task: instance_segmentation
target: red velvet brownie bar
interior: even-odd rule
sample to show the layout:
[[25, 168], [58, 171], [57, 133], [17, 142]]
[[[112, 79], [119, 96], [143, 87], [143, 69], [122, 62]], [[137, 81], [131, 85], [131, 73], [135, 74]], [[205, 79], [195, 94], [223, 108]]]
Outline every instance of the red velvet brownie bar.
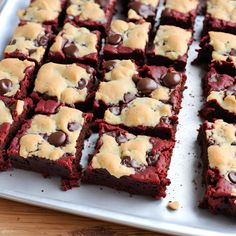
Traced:
[[112, 59], [134, 59], [138, 63], [143, 63], [145, 54], [145, 52], [149, 37], [149, 33], [151, 24], [146, 22], [136, 22], [138, 23], [128, 22], [116, 19], [112, 21], [110, 29], [106, 41], [103, 51], [104, 55], [104, 58], [109, 60]]
[[85, 107], [89, 108], [89, 103], [94, 96], [95, 79], [95, 70], [91, 67], [79, 64], [56, 64], [52, 62], [45, 64], [40, 68], [36, 77], [35, 84], [31, 97], [38, 102], [40, 99], [47, 100], [54, 100], [65, 104], [69, 106], [78, 108]]
[[66, 2], [66, 0], [31, 0], [30, 5], [25, 9], [19, 10], [18, 9], [17, 14], [19, 18], [22, 23], [29, 22], [34, 22], [49, 25], [57, 26], [62, 12]]
[[159, 65], [170, 66], [174, 66], [178, 70], [184, 70], [187, 62], [188, 54], [187, 56], [189, 47], [192, 42], [192, 31], [183, 29], [175, 26], [165, 25], [160, 25], [158, 29], [154, 40], [147, 52], [148, 56], [148, 60], [150, 64]]
[[226, 123], [221, 120], [217, 120], [213, 123], [205, 121], [201, 127], [198, 138], [200, 144], [202, 149], [202, 158], [204, 165], [204, 174], [206, 187], [206, 191], [202, 202], [200, 206], [208, 209], [213, 213], [217, 213], [228, 214], [236, 217], [236, 125]]
[[31, 62], [26, 60], [22, 61], [18, 59], [14, 58], [7, 58], [9, 59], [4, 59], [0, 61], [0, 96], [11, 97], [13, 97], [17, 99], [22, 99], [26, 97], [27, 97], [29, 89], [32, 85], [33, 81], [33, 75], [35, 67], [35, 66], [34, 62]]
[[36, 108], [36, 113], [31, 120], [26, 120], [12, 142], [8, 150], [8, 155], [13, 166], [13, 167], [38, 172], [46, 176], [50, 176], [55, 175], [70, 179], [78, 179], [81, 173], [81, 168], [79, 163], [84, 143], [84, 139], [89, 129], [89, 123], [92, 118], [92, 114], [83, 113], [79, 110], [63, 106], [58, 106], [58, 104], [52, 102], [45, 105], [44, 107], [40, 105]]
[[66, 17], [66, 22], [73, 22], [77, 25], [81, 27], [86, 27], [92, 30], [100, 30], [103, 34], [107, 32], [107, 30], [109, 27], [113, 14], [114, 13], [117, 0], [69, 0], [69, 6], [66, 11], [67, 16]]
[[174, 147], [174, 142], [146, 136], [136, 136], [121, 129], [105, 125], [101, 125], [99, 138], [97, 142], [95, 153], [90, 159], [87, 169], [83, 174], [82, 181], [86, 183], [103, 185], [120, 190], [126, 191], [132, 194], [138, 194], [149, 195], [159, 199], [166, 196], [166, 187], [171, 183], [167, 177], [167, 173], [171, 159], [172, 151]]
[[200, 47], [201, 47], [198, 51], [199, 53], [197, 58], [194, 62], [202, 64], [203, 63], [211, 63], [211, 66], [215, 67], [215, 68], [223, 73], [230, 74], [234, 76], [236, 75], [236, 50], [235, 52], [236, 46], [236, 35], [220, 32], [215, 32], [211, 31], [207, 34], [209, 35], [204, 36], [200, 42]]
[[160, 1], [158, 0], [130, 0], [128, 6], [128, 19], [131, 21], [146, 21], [150, 22], [155, 23], [155, 20], [157, 11], [159, 4]]
[[233, 34], [236, 34], [236, 2], [231, 0], [207, 0], [207, 6], [205, 18], [204, 23], [203, 32], [204, 36], [209, 31], [218, 31], [225, 32]]
[[236, 77], [233, 77], [226, 74], [219, 74], [213, 67], [203, 79], [203, 84], [206, 92], [204, 92], [207, 97], [207, 101], [204, 106], [201, 112], [202, 116], [208, 120], [212, 120], [217, 118], [219, 119], [223, 119], [228, 122], [236, 123]]
[[9, 168], [9, 163], [6, 156], [6, 150], [8, 146], [10, 141], [14, 136], [16, 134], [17, 130], [24, 119], [25, 119], [29, 112], [32, 107], [32, 103], [31, 99], [20, 100], [16, 100], [12, 98], [2, 97], [0, 97], [0, 115], [1, 113], [0, 120], [0, 171], [5, 170], [8, 166]]
[[12, 58], [27, 59], [35, 62], [40, 65], [43, 61], [46, 49], [49, 41], [51, 37], [51, 33], [49, 29], [49, 27], [43, 27], [41, 24], [32, 22], [27, 22], [27, 23], [19, 25], [16, 29], [12, 38], [9, 44], [5, 49], [4, 52], [4, 56], [7, 58]]
[[73, 25], [69, 23], [66, 23], [60, 33], [56, 37], [49, 51], [48, 56], [48, 60], [51, 61], [58, 62], [62, 63], [79, 62], [95, 66], [97, 66], [99, 60], [100, 38], [100, 31], [91, 31], [86, 28], [80, 28]]
[[197, 16], [199, 9], [199, 0], [165, 0], [164, 10], [163, 11], [161, 17], [161, 24], [164, 25], [174, 25], [182, 28], [189, 29], [193, 29], [196, 16]]

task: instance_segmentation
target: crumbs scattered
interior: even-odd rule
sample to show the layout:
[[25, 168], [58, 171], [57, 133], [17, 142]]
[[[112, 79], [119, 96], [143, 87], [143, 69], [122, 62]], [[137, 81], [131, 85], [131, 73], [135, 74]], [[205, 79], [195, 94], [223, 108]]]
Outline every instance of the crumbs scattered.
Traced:
[[180, 207], [180, 205], [178, 201], [169, 201], [167, 205], [167, 208], [171, 210], [178, 210]]

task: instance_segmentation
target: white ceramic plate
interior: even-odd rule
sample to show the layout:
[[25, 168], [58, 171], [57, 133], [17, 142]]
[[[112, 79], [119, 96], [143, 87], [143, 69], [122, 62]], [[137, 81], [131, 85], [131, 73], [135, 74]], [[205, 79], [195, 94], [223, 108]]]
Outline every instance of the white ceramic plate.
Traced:
[[[147, 197], [137, 196], [130, 197], [129, 194], [98, 186], [82, 186], [66, 192], [59, 190], [59, 179], [55, 178], [45, 179], [39, 174], [18, 170], [10, 171], [0, 174], [0, 196], [5, 198], [71, 213], [95, 218], [137, 227], [145, 229], [173, 234], [190, 235], [203, 235], [207, 236], [212, 235], [235, 235], [236, 231], [236, 227], [235, 220], [225, 217], [212, 215], [206, 211], [198, 208], [198, 203], [202, 196], [201, 179], [201, 171], [197, 168], [199, 161], [199, 154], [198, 147], [196, 143], [197, 131], [200, 121], [197, 115], [201, 105], [201, 90], [200, 83], [202, 72], [199, 68], [194, 67], [188, 64], [187, 69], [188, 80], [187, 83], [188, 89], [184, 92], [183, 108], [180, 114], [180, 123], [177, 135], [178, 142], [175, 149], [169, 173], [169, 177], [172, 182], [168, 189], [168, 195], [164, 200], [156, 201]], [[16, 10], [23, 7], [27, 6], [28, 1], [24, 0], [9, 0], [0, 15], [0, 52], [1, 54], [11, 36], [17, 23]], [[166, 209], [167, 202], [173, 200], [178, 200], [182, 206], [178, 211], [172, 212]], [[191, 47], [189, 55], [189, 62], [193, 60], [196, 56], [195, 49], [199, 43], [195, 42]], [[202, 18], [198, 18], [196, 25], [196, 38], [201, 29]]]

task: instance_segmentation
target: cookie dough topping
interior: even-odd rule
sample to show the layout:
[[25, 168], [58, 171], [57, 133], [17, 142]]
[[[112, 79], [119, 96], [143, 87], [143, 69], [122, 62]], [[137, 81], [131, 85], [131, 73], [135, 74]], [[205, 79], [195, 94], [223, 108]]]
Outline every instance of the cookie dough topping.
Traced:
[[196, 9], [199, 3], [199, 1], [197, 0], [166, 0], [166, 4], [165, 7], [170, 9], [178, 11], [182, 13], [187, 13], [191, 11]]
[[2, 123], [7, 123], [12, 124], [13, 122], [12, 114], [11, 113], [8, 107], [7, 108], [4, 102], [0, 100], [0, 115], [1, 113], [0, 120], [0, 125], [4, 124]]

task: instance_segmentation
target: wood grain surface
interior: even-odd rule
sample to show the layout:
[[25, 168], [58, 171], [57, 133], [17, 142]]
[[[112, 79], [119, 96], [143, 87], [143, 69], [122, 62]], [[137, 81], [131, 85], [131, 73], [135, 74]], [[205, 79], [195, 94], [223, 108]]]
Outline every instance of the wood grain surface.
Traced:
[[155, 233], [129, 227], [91, 219], [72, 215], [50, 210], [14, 202], [2, 199], [0, 199], [0, 235], [15, 236], [43, 236], [53, 235], [58, 236], [101, 236], [122, 236], [131, 235], [160, 236], [164, 236], [163, 234]]

